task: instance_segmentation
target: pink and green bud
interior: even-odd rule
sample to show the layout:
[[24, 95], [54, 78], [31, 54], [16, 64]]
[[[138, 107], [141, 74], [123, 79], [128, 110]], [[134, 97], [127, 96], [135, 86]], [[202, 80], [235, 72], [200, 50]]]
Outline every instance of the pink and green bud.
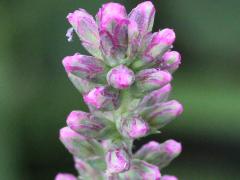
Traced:
[[76, 157], [74, 157], [75, 169], [77, 170], [80, 175], [81, 179], [86, 179], [90, 177], [94, 180], [99, 180], [99, 178], [102, 174], [97, 170], [93, 168], [90, 164], [84, 161], [83, 160]]
[[137, 55], [140, 45], [141, 41], [141, 37], [139, 36], [140, 34], [137, 23], [134, 21], [129, 21], [128, 28], [128, 44], [127, 57], [129, 61], [129, 63], [133, 62], [131, 60], [135, 59]]
[[101, 53], [99, 49], [100, 44], [99, 37], [98, 27], [93, 17], [83, 9], [80, 9], [68, 14], [67, 18], [69, 22], [73, 27], [76, 33], [77, 33], [81, 40], [84, 47], [92, 54], [96, 57], [101, 58]]
[[85, 103], [94, 108], [100, 110], [100, 109], [111, 110], [117, 107], [118, 101], [118, 95], [117, 93], [112, 91], [105, 87], [101, 86], [100, 86], [91, 90], [89, 93], [85, 94], [83, 98], [84, 98]]
[[106, 156], [107, 170], [107, 174], [121, 173], [122, 172], [129, 170], [130, 166], [130, 157], [128, 153], [125, 149], [119, 148], [111, 150], [108, 151]]
[[162, 71], [158, 69], [154, 69], [154, 68], [152, 69], [146, 69], [141, 71], [136, 75], [136, 79], [137, 85], [143, 92], [148, 91], [152, 91], [160, 88], [164, 86], [169, 83], [172, 79], [172, 78], [171, 74], [165, 71]]
[[162, 30], [155, 34], [157, 35], [153, 36], [152, 43], [153, 44], [163, 44], [169, 46], [171, 46], [174, 42], [176, 38], [175, 32], [172, 29], [166, 28]]
[[175, 51], [168, 51], [170, 52], [166, 52], [163, 56], [161, 61], [160, 62], [160, 68], [168, 71], [172, 73], [178, 69], [178, 68], [181, 63], [181, 56], [179, 52]]
[[165, 167], [169, 165], [172, 160], [176, 158], [180, 154], [182, 150], [182, 146], [181, 143], [178, 142], [174, 140], [169, 140], [165, 141], [162, 145], [161, 143], [160, 154], [161, 155], [160, 158], [161, 158], [157, 164], [158, 165], [160, 169]]
[[156, 180], [160, 180], [161, 176], [161, 174], [158, 167], [156, 166], [143, 161], [142, 162], [140, 165], [140, 169], [141, 169], [139, 173], [142, 176], [143, 180], [151, 180], [149, 179]]
[[134, 62], [133, 67], [139, 69], [139, 68], [147, 66], [148, 67], [155, 65], [158, 59], [163, 56], [163, 54], [169, 50], [175, 40], [175, 34], [173, 30], [167, 28], [155, 33], [154, 33], [151, 35], [146, 35], [143, 40], [142, 45], [143, 46], [142, 49], [140, 60]]
[[117, 3], [107, 3], [102, 6], [97, 15], [97, 20], [99, 25], [100, 37], [100, 45], [103, 56], [106, 63], [112, 67], [122, 63], [125, 61], [128, 45], [128, 27], [129, 21], [127, 18], [127, 13], [125, 7]]
[[165, 175], [163, 176], [162, 176], [161, 180], [178, 180], [178, 178], [174, 176], [169, 175]]
[[137, 7], [133, 9], [129, 15], [129, 19], [132, 21], [136, 22], [139, 30], [142, 36], [144, 36], [146, 33], [151, 32], [153, 25], [155, 13], [155, 9], [154, 6], [151, 1], [145, 1], [147, 2], [140, 3]]
[[148, 163], [144, 161], [135, 159], [136, 160], [133, 160], [130, 170], [124, 173], [120, 174], [119, 175], [121, 179], [126, 179], [130, 180], [134, 179], [149, 180], [160, 180], [161, 176], [161, 174], [159, 168], [156, 166]]
[[163, 87], [157, 90], [151, 92], [144, 97], [139, 106], [139, 108], [144, 108], [155, 105], [156, 104], [166, 101], [168, 98], [172, 88], [170, 84], [168, 84]]
[[111, 69], [108, 73], [107, 76], [107, 80], [109, 84], [110, 85], [115, 88], [118, 89], [124, 89], [128, 88], [134, 83], [135, 77], [134, 72], [130, 69], [123, 65], [120, 65], [116, 67]]
[[159, 153], [160, 145], [158, 142], [154, 141], [150, 141], [150, 142], [144, 145], [135, 153], [134, 157], [140, 159], [146, 159], [144, 158], [148, 159], [145, 157], [151, 156], [151, 154], [157, 154]]
[[67, 173], [58, 173], [55, 178], [55, 180], [77, 180], [77, 179], [74, 175]]
[[182, 114], [183, 110], [183, 106], [177, 101], [176, 100], [172, 100], [167, 102], [157, 104], [146, 110], [149, 112], [143, 112], [143, 114], [146, 113], [144, 116], [148, 120], [151, 125], [157, 128], [160, 128], [171, 122], [171, 120]]
[[145, 50], [143, 56], [143, 60], [149, 63], [157, 60], [157, 57], [162, 56], [171, 46], [175, 40], [175, 34], [173, 30], [169, 29], [164, 29], [158, 32], [153, 34], [152, 37], [152, 38]]
[[61, 141], [71, 154], [72, 154], [77, 157], [81, 158], [85, 158], [97, 156], [100, 153], [101, 149], [98, 144], [98, 143], [93, 140], [87, 138], [79, 134], [68, 127], [65, 127], [60, 130], [60, 133], [59, 137]]
[[161, 169], [165, 167], [182, 152], [182, 147], [180, 143], [174, 140], [168, 140], [161, 144], [160, 144], [156, 142], [151, 142], [145, 145], [137, 151], [134, 157], [140, 159], [141, 159], [157, 166]]
[[95, 77], [97, 75], [103, 73], [104, 69], [104, 65], [103, 65], [102, 61], [94, 57], [90, 56], [82, 55], [78, 53], [77, 53], [72, 56], [68, 56], [64, 58], [62, 62], [65, 69], [68, 74], [71, 73], [82, 78], [86, 78], [91, 79]]
[[80, 111], [72, 111], [69, 115], [67, 119], [67, 125], [73, 130], [84, 136], [89, 137], [98, 137], [96, 136], [100, 134], [99, 133], [104, 127], [104, 125], [94, 117], [94, 116], [89, 113], [84, 112]]
[[113, 33], [111, 28], [112, 24], [113, 26], [117, 24], [119, 20], [126, 19], [127, 17], [127, 13], [125, 7], [118, 3], [114, 3], [110, 2], [112, 3], [107, 3], [103, 5], [102, 6], [99, 10], [96, 16], [97, 21], [100, 28], [100, 30], [102, 30], [104, 29], [110, 32], [111, 33]]
[[145, 136], [149, 133], [150, 129], [148, 123], [140, 117], [138, 116], [135, 116], [131, 117], [123, 118], [120, 122], [120, 131], [122, 135], [128, 138], [133, 139], [139, 138]]

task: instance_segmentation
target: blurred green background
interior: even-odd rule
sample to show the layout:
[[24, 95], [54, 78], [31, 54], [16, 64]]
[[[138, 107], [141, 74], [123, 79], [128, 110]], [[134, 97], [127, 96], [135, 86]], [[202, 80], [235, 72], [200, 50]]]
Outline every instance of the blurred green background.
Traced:
[[[85, 53], [76, 37], [73, 43], [68, 43], [65, 37], [65, 32], [69, 26], [65, 18], [67, 13], [80, 7], [86, 9], [94, 15], [97, 11], [101, 4], [109, 1], [103, 0], [20, 0], [0, 0], [0, 115], [0, 180], [51, 180], [57, 172], [62, 171], [74, 172], [71, 156], [58, 140], [58, 130], [65, 125], [65, 118], [72, 109], [81, 109], [86, 110], [80, 95], [67, 78], [61, 63], [62, 58], [77, 51]], [[165, 128], [161, 135], [146, 138], [135, 143], [137, 147], [150, 138], [163, 141], [169, 138], [174, 138], [183, 143], [184, 147], [182, 155], [169, 166], [163, 173], [177, 174], [181, 180], [240, 180], [240, 174], [240, 87], [240, 77], [239, 73], [240, 63], [240, 50], [239, 46], [240, 36], [240, 0], [200, 0], [157, 0], [152, 2], [156, 5], [157, 13], [154, 29], [169, 27], [175, 29], [177, 36], [175, 48], [182, 53], [183, 61], [181, 68], [174, 75], [174, 88], [172, 96], [184, 104], [185, 110], [183, 115]], [[132, 0], [116, 1], [125, 4], [129, 10], [142, 1]]]

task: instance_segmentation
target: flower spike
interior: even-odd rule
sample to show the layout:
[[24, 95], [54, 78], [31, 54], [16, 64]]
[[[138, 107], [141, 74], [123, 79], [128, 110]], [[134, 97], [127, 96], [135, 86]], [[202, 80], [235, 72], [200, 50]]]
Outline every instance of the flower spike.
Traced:
[[92, 56], [76, 53], [63, 59], [62, 63], [69, 79], [81, 94], [85, 103], [88, 107], [89, 112], [73, 111], [69, 114], [66, 121], [67, 126], [61, 129], [59, 135], [60, 140], [66, 148], [73, 156], [75, 167], [78, 173], [78, 177], [65, 173], [59, 173], [55, 179], [60, 180], [90, 179], [95, 180], [141, 180], [177, 180], [176, 176], [161, 175], [161, 170], [171, 163], [182, 151], [182, 144], [171, 139], [161, 143], [152, 141], [144, 145], [137, 151], [133, 153], [134, 140], [152, 134], [159, 133], [159, 129], [164, 127], [183, 112], [183, 107], [177, 100], [168, 100], [172, 89], [171, 82], [173, 78], [173, 74], [179, 67], [181, 63], [181, 54], [172, 49], [177, 36], [173, 29], [166, 28], [156, 32], [152, 31], [156, 10], [152, 1], [146, 1], [139, 4], [128, 14], [126, 8], [118, 3], [110, 2], [102, 5], [94, 19], [85, 9], [80, 9], [68, 14], [67, 19], [72, 27], [67, 32], [68, 41], [72, 41], [73, 31], [77, 34], [83, 46]]

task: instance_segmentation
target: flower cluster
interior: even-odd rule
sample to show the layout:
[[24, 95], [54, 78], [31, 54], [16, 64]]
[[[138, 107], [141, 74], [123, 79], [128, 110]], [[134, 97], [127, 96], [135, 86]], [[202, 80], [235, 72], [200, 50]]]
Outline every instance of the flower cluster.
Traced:
[[181, 144], [174, 140], [168, 140], [162, 143], [152, 141], [140, 148], [136, 153], [132, 152], [133, 141], [150, 134], [159, 133], [159, 129], [166, 125], [183, 112], [183, 106], [176, 100], [168, 100], [171, 88], [172, 73], [177, 70], [181, 62], [181, 55], [176, 51], [172, 51], [175, 35], [174, 31], [168, 28], [152, 33], [155, 11], [154, 6], [149, 0], [140, 4], [128, 14], [124, 6], [117, 3], [107, 3], [102, 6], [96, 16], [96, 20], [87, 12], [83, 9], [79, 9], [68, 15], [67, 20], [72, 26], [67, 33], [68, 40], [72, 41], [73, 31], [77, 34], [83, 46], [92, 56], [77, 54], [63, 58], [63, 65], [70, 80], [82, 95], [85, 102], [88, 106], [90, 112], [72, 111], [67, 118], [67, 126], [60, 130], [60, 140], [74, 157], [75, 167], [79, 174], [78, 178], [70, 174], [61, 173], [56, 176], [56, 180], [68, 180], [85, 179], [102, 180], [106, 179], [113, 180], [176, 180], [176, 177], [168, 175], [161, 175], [161, 169], [165, 167], [181, 153]]

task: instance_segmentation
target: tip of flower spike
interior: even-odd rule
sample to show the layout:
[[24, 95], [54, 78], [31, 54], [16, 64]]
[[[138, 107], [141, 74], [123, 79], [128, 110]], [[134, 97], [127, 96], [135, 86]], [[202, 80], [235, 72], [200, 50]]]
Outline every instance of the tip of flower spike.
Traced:
[[108, 2], [110, 3], [103, 4], [96, 16], [97, 16], [97, 18], [100, 22], [101, 23], [100, 26], [104, 24], [107, 21], [112, 18], [125, 18], [127, 15], [126, 10], [124, 6], [118, 3]]
[[181, 153], [182, 149], [182, 147], [181, 143], [178, 142], [174, 140], [166, 140], [168, 141], [164, 142], [164, 146], [167, 153], [172, 156], [176, 156]]
[[74, 175], [67, 173], [58, 173], [55, 178], [55, 180], [77, 180], [77, 179]]

